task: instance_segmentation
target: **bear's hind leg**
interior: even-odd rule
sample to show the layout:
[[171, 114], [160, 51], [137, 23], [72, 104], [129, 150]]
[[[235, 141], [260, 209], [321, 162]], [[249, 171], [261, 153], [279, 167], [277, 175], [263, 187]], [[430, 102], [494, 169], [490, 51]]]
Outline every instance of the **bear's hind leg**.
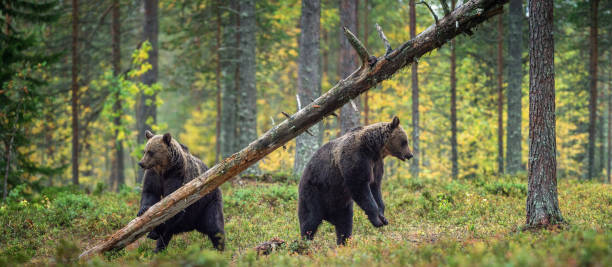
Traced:
[[220, 198], [216, 198], [208, 204], [205, 211], [200, 219], [199, 225], [195, 228], [200, 232], [207, 235], [210, 239], [213, 245], [217, 250], [222, 251], [224, 250], [225, 238], [224, 226], [223, 209], [221, 196]]
[[333, 219], [329, 220], [335, 227], [336, 234], [337, 238], [337, 245], [346, 245], [346, 240], [352, 236], [353, 220], [353, 210], [352, 205], [335, 213], [334, 211]]

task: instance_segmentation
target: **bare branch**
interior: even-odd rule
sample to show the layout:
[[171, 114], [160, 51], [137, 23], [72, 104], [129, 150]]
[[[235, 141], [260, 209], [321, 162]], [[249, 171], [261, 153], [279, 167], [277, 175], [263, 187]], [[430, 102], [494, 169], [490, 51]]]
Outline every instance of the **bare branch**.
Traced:
[[421, 1], [416, 4], [423, 4], [428, 8], [435, 20], [435, 24], [438, 25], [439, 25], [439, 21], [437, 16], [431, 7], [428, 3], [424, 1]]
[[381, 27], [377, 22], [375, 25], [380, 37], [383, 41], [386, 49], [385, 53], [385, 57], [392, 52], [392, 49], [390, 44]]
[[360, 58], [362, 62], [362, 66], [364, 66], [368, 64], [370, 56], [367, 50], [363, 44], [357, 38], [347, 27], [343, 27], [344, 33], [352, 47], [355, 49]]

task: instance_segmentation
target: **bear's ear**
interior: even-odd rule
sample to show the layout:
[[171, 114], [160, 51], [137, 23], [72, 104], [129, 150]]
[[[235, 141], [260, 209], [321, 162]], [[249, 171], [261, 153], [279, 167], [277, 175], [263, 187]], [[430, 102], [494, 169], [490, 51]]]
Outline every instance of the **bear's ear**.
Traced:
[[172, 138], [170, 133], [167, 133], [163, 135], [163, 140], [166, 145], [170, 146]]
[[394, 116], [391, 123], [391, 128], [394, 129], [398, 127], [400, 122], [399, 118], [396, 116]]
[[153, 137], [154, 135], [153, 133], [148, 130], [145, 131], [145, 136], [147, 139], [147, 140]]

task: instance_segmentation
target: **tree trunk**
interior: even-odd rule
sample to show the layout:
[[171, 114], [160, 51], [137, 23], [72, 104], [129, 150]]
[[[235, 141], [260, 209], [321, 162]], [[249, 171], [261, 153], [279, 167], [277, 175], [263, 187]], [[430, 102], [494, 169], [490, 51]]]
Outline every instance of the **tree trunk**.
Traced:
[[78, 144], [79, 146], [78, 107], [78, 67], [79, 63], [78, 52], [78, 41], [79, 27], [78, 0], [72, 0], [72, 24], [73, 28], [72, 39], [72, 97], [71, 101], [72, 115], [72, 181], [74, 185], [79, 185], [79, 163], [78, 159], [79, 149]]
[[[236, 85], [237, 79], [236, 75], [238, 71], [238, 64], [236, 58], [238, 54], [238, 42], [237, 44], [238, 35], [237, 28], [239, 17], [235, 12], [224, 12], [227, 19], [223, 27], [223, 46], [220, 53], [222, 80], [222, 107], [221, 114], [222, 120], [220, 141], [221, 145], [221, 154], [222, 158], [228, 157], [234, 153], [237, 141], [236, 123], [237, 117], [237, 89]], [[236, 11], [238, 7], [237, 0], [228, 0], [226, 5], [227, 9]]]
[[[413, 62], [411, 70], [412, 100], [412, 131], [413, 153], [414, 157], [412, 160], [411, 169], [411, 173], [413, 178], [418, 178], [419, 174], [419, 98], [418, 75], [418, 62]], [[410, 6], [409, 21], [410, 35], [411, 39], [415, 38], [416, 34], [416, 19], [415, 0], [410, 0], [409, 4]]]
[[[319, 34], [320, 24], [320, 0], [302, 0], [302, 10], [300, 22], [301, 32], [299, 42], [298, 75], [298, 110], [305, 106], [321, 95], [321, 77], [319, 60], [320, 56], [320, 38]], [[301, 134], [296, 139], [296, 146], [294, 166], [294, 174], [300, 175], [314, 152], [320, 147], [319, 132], [321, 124], [316, 124], [310, 130], [311, 134]]]
[[219, 163], [221, 156], [221, 123], [222, 111], [221, 94], [222, 90], [221, 83], [221, 37], [221, 12], [220, 8], [222, 3], [221, 0], [217, 0], [215, 10], [217, 23], [216, 40], [216, 76], [215, 78], [217, 90], [216, 95], [216, 107], [217, 111], [216, 118], [216, 144], [215, 163]]
[[503, 26], [502, 22], [503, 16], [499, 16], [498, 20], [497, 53], [497, 61], [498, 67], [497, 71], [498, 95], [498, 173], [503, 175], [504, 171], [504, 164], [503, 157], [504, 153], [503, 138]]
[[[350, 75], [357, 67], [357, 57], [348, 40], [344, 36], [342, 32], [340, 32], [340, 43], [339, 64], [338, 69], [339, 79], [344, 79]], [[347, 104], [341, 108], [340, 115], [341, 135], [360, 125], [360, 117], [359, 110], [360, 106], [359, 99], [352, 99], [352, 103]], [[355, 12], [357, 4], [357, 0], [340, 0], [339, 10], [340, 16], [340, 25], [347, 28], [352, 32], [356, 32], [357, 28], [357, 20]]]
[[[237, 123], [238, 129], [238, 141], [236, 150], [242, 147], [245, 147], [251, 142], [257, 138], [257, 107], [256, 102], [257, 98], [256, 81], [256, 40], [255, 36], [256, 32], [255, 0], [241, 0], [239, 7], [239, 38], [238, 45], [239, 55], [237, 59], [240, 64], [238, 75], [238, 84], [237, 88], [238, 94], [238, 108], [237, 113], [238, 119]], [[259, 173], [257, 165], [253, 165], [245, 173], [254, 174]]]
[[[450, 48], [451, 52], [450, 59], [450, 89], [451, 93], [450, 102], [451, 137], [451, 151], [452, 173], [452, 178], [457, 180], [459, 172], [458, 168], [457, 129], [456, 95], [456, 40], [451, 40]], [[451, 0], [451, 9], [455, 11], [456, 0]]]
[[507, 114], [506, 167], [507, 173], [514, 174], [524, 168], [521, 167], [522, 145], [521, 121], [522, 107], [522, 81], [523, 77], [522, 60], [522, 28], [524, 16], [522, 4], [523, 0], [510, 0], [508, 19], [508, 51], [509, 55], [508, 59], [507, 76], [508, 81], [507, 94]]
[[[612, 183], [611, 169], [612, 149], [612, 67], [609, 71], [608, 75], [608, 134], [607, 139], [608, 143], [607, 150], [607, 155], [608, 155], [606, 163], [607, 167], [607, 177], [608, 183]], [[609, 62], [612, 62], [612, 49], [608, 52], [609, 58]]]
[[590, 15], [591, 19], [590, 24], [590, 63], [589, 67], [590, 81], [589, 121], [589, 134], [588, 157], [588, 173], [587, 178], [591, 179], [596, 175], [595, 172], [594, 156], [595, 150], [597, 108], [597, 66], [598, 52], [597, 48], [598, 36], [597, 16], [599, 0], [590, 0]]
[[[124, 167], [124, 161], [123, 144], [122, 140], [119, 140], [119, 128], [121, 127], [122, 105], [120, 88], [117, 88], [114, 96], [115, 102], [113, 106], [114, 120], [113, 120], [115, 128], [113, 143], [114, 157], [112, 157], [111, 170], [111, 187], [118, 191], [121, 185], [125, 184]], [[112, 25], [111, 29], [112, 41], [112, 58], [113, 74], [118, 81], [121, 71], [121, 66], [120, 61], [121, 57], [120, 46], [120, 7], [119, 0], [113, 0], [112, 5]]]
[[[157, 82], [158, 74], [158, 0], [144, 0], [144, 5], [145, 17], [143, 34], [144, 32], [144, 40], [149, 41], [152, 47], [149, 53], [148, 63], [153, 67], [147, 72], [142, 75], [142, 83], [149, 86]], [[143, 92], [140, 97], [136, 112], [137, 128], [137, 145], [143, 145], [146, 141], [144, 134], [145, 130], [152, 130], [152, 125], [156, 123], [156, 93], [148, 95]], [[137, 184], [141, 184], [144, 171], [140, 168], [136, 182]]]
[[[364, 0], [364, 16], [363, 20], [364, 20], [363, 26], [364, 28], [363, 32], [364, 38], [364, 45], [367, 49], [368, 47], [368, 36], [369, 38], [368, 27], [369, 23], [368, 18], [369, 9], [368, 0]], [[364, 125], [369, 125], [369, 114], [370, 110], [369, 103], [369, 91], [364, 92]]]
[[111, 236], [81, 254], [79, 258], [85, 258], [99, 252], [121, 249], [163, 222], [170, 218], [251, 165], [280, 147], [329, 115], [342, 106], [377, 84], [389, 78], [399, 70], [412, 63], [414, 59], [422, 56], [441, 46], [457, 35], [469, 31], [477, 25], [501, 12], [505, 0], [470, 0], [449, 15], [441, 19], [438, 26], [433, 25], [420, 34], [416, 38], [401, 45], [386, 56], [377, 58], [371, 57], [361, 43], [347, 29], [346, 36], [350, 39], [350, 43], [357, 50], [362, 62], [362, 66], [348, 77], [337, 84], [326, 93], [282, 122], [276, 125], [262, 136], [251, 143], [245, 148], [214, 166], [206, 172], [183, 186], [154, 205], [141, 216], [136, 218]]
[[529, 15], [530, 34], [529, 41], [530, 69], [530, 87], [529, 91], [530, 107], [530, 115], [528, 187], [526, 226], [530, 228], [545, 227], [563, 222], [558, 203], [557, 192], [556, 161], [555, 115], [554, 55], [553, 22], [553, 1], [549, 0], [529, 1]]

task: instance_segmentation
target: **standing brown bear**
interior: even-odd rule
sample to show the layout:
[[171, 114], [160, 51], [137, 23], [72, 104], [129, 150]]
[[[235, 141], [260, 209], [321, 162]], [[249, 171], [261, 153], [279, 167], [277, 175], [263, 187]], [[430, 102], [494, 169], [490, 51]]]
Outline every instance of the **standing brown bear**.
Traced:
[[342, 136], [327, 143], [314, 153], [306, 167], [300, 180], [299, 189], [298, 215], [300, 223], [301, 237], [312, 240], [319, 226], [324, 219], [335, 226], [338, 245], [345, 244], [346, 239], [352, 235], [353, 217], [353, 200], [364, 210], [370, 221], [375, 227], [380, 227], [389, 223], [384, 216], [385, 208], [381, 193], [381, 182], [383, 174], [383, 159], [387, 156], [391, 155], [403, 161], [412, 158], [412, 154], [408, 146], [407, 134], [399, 124], [399, 119], [395, 116], [391, 122], [384, 122], [355, 128]]
[[[187, 148], [173, 139], [169, 133], [163, 135], [156, 135], [146, 130], [145, 135], [148, 140], [144, 150], [144, 156], [138, 164], [145, 169], [143, 189], [141, 199], [141, 206], [137, 216], [142, 214], [161, 199], [175, 191], [183, 185], [205, 172], [208, 168], [201, 160], [190, 154]], [[156, 252], [164, 250], [174, 234], [195, 230], [207, 235], [211, 240], [215, 248], [224, 250], [224, 226], [222, 200], [222, 192], [217, 188], [202, 198], [157, 227], [149, 233], [148, 238], [157, 239]]]

